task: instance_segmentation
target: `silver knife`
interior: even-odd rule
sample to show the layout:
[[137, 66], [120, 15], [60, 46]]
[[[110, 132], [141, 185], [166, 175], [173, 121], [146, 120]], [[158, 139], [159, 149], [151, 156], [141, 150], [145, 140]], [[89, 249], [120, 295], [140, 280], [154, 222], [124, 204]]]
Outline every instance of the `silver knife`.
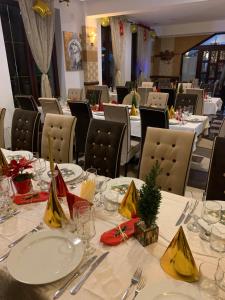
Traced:
[[180, 225], [185, 217], [186, 214], [185, 214], [189, 207], [189, 202], [187, 202], [185, 207], [182, 213], [177, 221], [175, 225], [177, 226]]
[[72, 281], [83, 273], [97, 257], [96, 255], [95, 255], [82, 264], [80, 268], [72, 275], [68, 281], [66, 281], [64, 285], [56, 291], [53, 297], [54, 300], [59, 298], [64, 292], [69, 285]]
[[199, 202], [197, 199], [193, 207], [186, 217], [184, 221], [184, 224], [187, 224], [190, 220], [192, 217], [192, 215], [198, 205], [198, 201]]
[[83, 275], [80, 280], [74, 287], [70, 289], [70, 293], [71, 295], [75, 295], [80, 289], [84, 283], [88, 278], [90, 275], [104, 259], [109, 253], [110, 252], [106, 252], [100, 256], [90, 267]]

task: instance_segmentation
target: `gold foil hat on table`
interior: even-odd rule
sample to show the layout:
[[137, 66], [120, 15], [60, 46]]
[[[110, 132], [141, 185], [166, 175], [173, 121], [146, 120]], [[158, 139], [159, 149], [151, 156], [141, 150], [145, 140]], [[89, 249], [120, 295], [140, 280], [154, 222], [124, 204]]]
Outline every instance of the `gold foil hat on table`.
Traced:
[[199, 273], [197, 268], [189, 246], [183, 230], [182, 226], [181, 226], [171, 242], [163, 255], [160, 260], [160, 264], [164, 271], [175, 279], [190, 282], [199, 281]]
[[3, 173], [3, 168], [9, 165], [8, 164], [8, 163], [0, 147], [0, 175], [4, 174]]
[[129, 219], [136, 217], [137, 213], [137, 205], [138, 195], [136, 187], [134, 182], [133, 179], [128, 189], [120, 206], [118, 210], [121, 215]]
[[96, 184], [95, 180], [90, 179], [86, 179], [88, 180], [83, 181], [81, 185], [80, 192], [80, 197], [92, 203], [94, 198], [96, 188]]

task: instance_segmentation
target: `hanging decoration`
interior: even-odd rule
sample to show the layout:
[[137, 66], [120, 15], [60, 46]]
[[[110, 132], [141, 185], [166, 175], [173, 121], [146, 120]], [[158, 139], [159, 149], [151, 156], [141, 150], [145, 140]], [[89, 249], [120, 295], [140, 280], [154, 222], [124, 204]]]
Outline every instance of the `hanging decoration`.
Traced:
[[105, 18], [101, 18], [101, 26], [106, 27], [108, 27], [110, 25], [110, 21], [109, 17], [103, 17]]
[[131, 23], [130, 27], [131, 33], [136, 33], [137, 31], [137, 24], [133, 23]]
[[41, 0], [36, 0], [33, 6], [32, 7], [33, 11], [40, 15], [42, 17], [48, 16], [52, 14], [52, 12], [49, 7], [47, 3]]
[[147, 39], [147, 31], [148, 30], [144, 29], [144, 41], [148, 40]]
[[119, 26], [120, 36], [123, 36], [124, 34], [124, 25], [122, 21], [119, 21]]

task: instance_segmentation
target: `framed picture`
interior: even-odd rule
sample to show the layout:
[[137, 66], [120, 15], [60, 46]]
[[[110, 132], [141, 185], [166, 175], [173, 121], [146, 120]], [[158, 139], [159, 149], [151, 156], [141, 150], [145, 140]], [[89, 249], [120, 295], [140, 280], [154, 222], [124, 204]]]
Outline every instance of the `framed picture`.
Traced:
[[81, 41], [78, 35], [78, 34], [70, 32], [63, 32], [64, 40], [65, 64], [66, 62], [66, 71], [77, 71], [82, 70], [82, 52]]

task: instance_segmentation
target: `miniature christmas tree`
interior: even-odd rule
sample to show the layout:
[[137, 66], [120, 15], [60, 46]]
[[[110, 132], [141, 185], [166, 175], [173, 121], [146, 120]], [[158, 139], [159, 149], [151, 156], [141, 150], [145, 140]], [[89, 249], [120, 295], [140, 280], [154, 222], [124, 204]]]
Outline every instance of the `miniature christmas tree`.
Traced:
[[178, 93], [181, 93], [179, 94], [184, 93], [183, 84], [181, 83], [179, 87]]
[[137, 102], [136, 97], [136, 93], [137, 92], [133, 91], [132, 100], [132, 107], [135, 106], [133, 107], [137, 108]]

